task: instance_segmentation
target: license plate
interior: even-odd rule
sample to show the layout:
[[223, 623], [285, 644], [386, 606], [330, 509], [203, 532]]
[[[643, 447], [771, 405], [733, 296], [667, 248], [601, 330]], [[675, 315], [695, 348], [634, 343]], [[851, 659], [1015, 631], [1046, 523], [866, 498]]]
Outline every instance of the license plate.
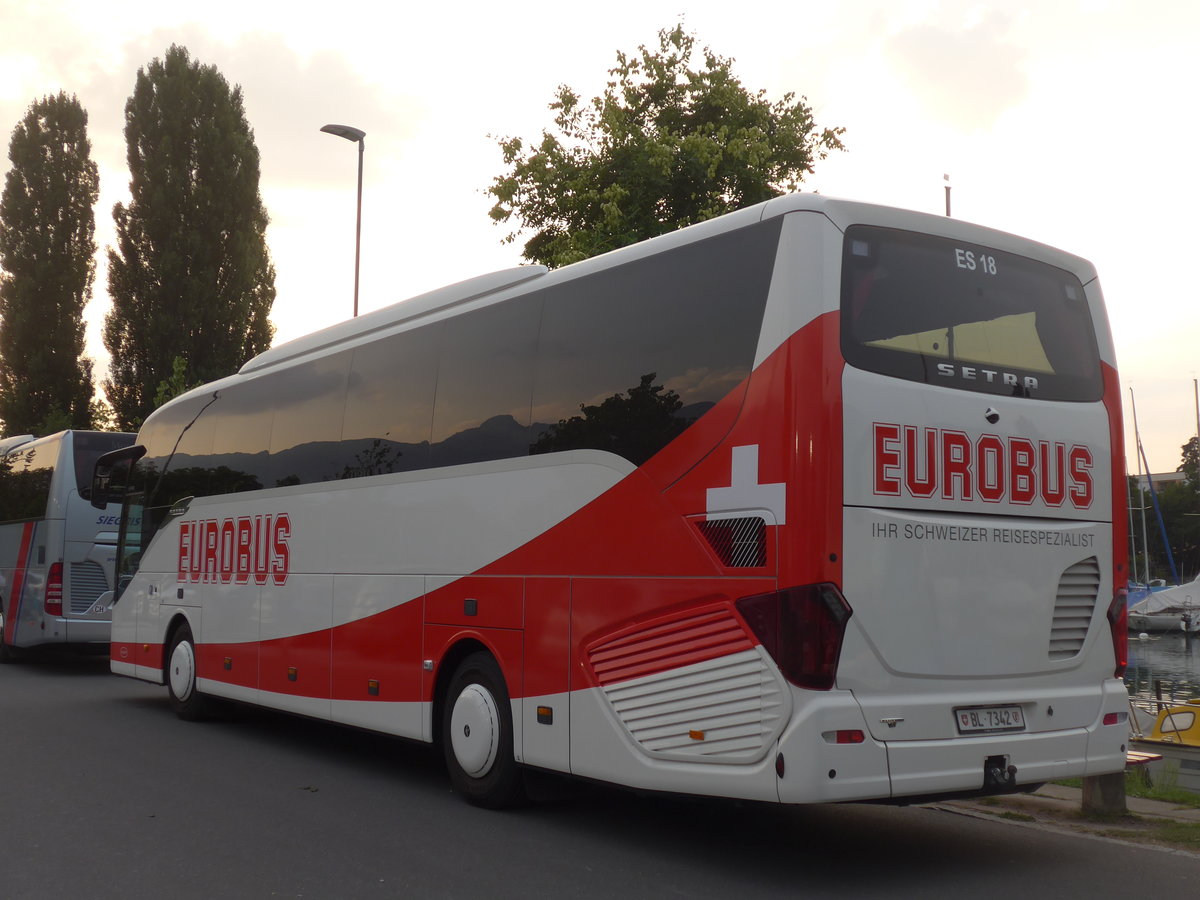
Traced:
[[1025, 726], [1022, 708], [1016, 705], [961, 708], [954, 709], [959, 734], [1023, 731]]

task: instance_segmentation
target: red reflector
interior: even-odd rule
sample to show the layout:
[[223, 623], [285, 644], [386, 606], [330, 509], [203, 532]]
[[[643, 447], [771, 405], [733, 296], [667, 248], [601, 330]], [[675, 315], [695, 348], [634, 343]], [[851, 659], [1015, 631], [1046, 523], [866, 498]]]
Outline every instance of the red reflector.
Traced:
[[63, 566], [61, 562], [56, 562], [50, 566], [47, 577], [44, 604], [46, 615], [61, 616], [63, 612]]
[[861, 730], [841, 730], [836, 732], [835, 739], [835, 743], [840, 744], [859, 744], [864, 742], [865, 736]]
[[1122, 724], [1127, 721], [1128, 715], [1127, 713], [1114, 713], [1107, 713], [1103, 718], [1103, 724], [1106, 726], [1110, 726]]

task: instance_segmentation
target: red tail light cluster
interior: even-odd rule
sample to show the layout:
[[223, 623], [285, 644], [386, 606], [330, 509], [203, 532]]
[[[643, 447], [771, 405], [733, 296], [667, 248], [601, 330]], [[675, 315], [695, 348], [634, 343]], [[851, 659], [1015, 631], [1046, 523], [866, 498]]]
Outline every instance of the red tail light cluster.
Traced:
[[1127, 590], [1119, 589], [1107, 611], [1107, 617], [1110, 624], [1115, 660], [1115, 667], [1114, 676], [1121, 679], [1126, 671], [1128, 660], [1128, 623]]
[[789, 588], [771, 593], [740, 598], [736, 605], [747, 624], [789, 681], [800, 687], [816, 690], [830, 690], [834, 685], [839, 657], [847, 623], [852, 613], [851, 608], [834, 585], [826, 583]]
[[60, 561], [51, 565], [48, 572], [44, 603], [45, 612], [49, 615], [62, 616], [63, 612], [63, 565]]

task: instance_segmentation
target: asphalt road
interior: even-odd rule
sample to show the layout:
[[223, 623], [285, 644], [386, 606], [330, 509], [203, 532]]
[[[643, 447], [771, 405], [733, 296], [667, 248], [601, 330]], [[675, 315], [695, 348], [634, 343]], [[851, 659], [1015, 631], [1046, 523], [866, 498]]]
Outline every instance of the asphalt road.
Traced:
[[517, 812], [497, 813], [473, 809], [451, 792], [436, 753], [395, 739], [238, 707], [215, 722], [185, 723], [168, 711], [164, 689], [110, 676], [104, 658], [57, 656], [0, 668], [0, 898], [248, 898], [521, 897], [619, 898], [712, 897], [1130, 898], [1192, 896], [1200, 882], [1200, 857], [974, 818], [939, 809], [857, 805], [792, 808], [640, 795], [607, 788], [581, 787]]

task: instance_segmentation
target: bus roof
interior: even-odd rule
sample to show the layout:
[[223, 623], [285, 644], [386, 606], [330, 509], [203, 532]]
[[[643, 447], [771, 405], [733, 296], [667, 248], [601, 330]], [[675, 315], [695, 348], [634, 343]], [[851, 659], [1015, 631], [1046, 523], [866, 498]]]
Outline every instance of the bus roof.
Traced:
[[[539, 288], [583, 276], [791, 212], [806, 211], [822, 214], [841, 230], [857, 222], [912, 229], [945, 236], [965, 236], [1014, 253], [1028, 254], [1032, 251], [1053, 264], [1074, 271], [1085, 284], [1096, 275], [1088, 261], [1046, 245], [964, 221], [931, 214], [830, 197], [814, 193], [792, 193], [551, 271], [542, 265], [519, 266], [473, 277], [393, 304], [276, 346], [247, 361], [232, 380], [360, 340], [371, 334], [492, 295], [520, 287], [523, 293], [535, 279]], [[227, 379], [194, 390], [208, 392], [225, 384]]]

